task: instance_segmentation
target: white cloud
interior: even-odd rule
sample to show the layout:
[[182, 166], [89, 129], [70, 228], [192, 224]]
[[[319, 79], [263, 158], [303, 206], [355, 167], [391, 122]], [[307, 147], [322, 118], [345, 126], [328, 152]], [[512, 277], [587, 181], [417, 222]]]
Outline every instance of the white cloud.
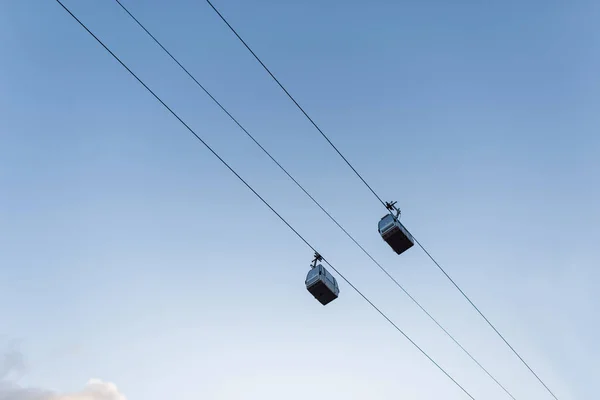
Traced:
[[127, 400], [125, 396], [121, 393], [119, 391], [115, 384], [108, 382], [104, 382], [97, 379], [91, 379], [87, 384], [83, 391], [75, 394], [59, 395], [51, 398], [51, 400]]
[[76, 393], [60, 394], [38, 389], [23, 388], [13, 383], [0, 381], [0, 400], [128, 400], [113, 383], [102, 381], [98, 379], [91, 379], [83, 389], [82, 391]]
[[90, 379], [82, 390], [78, 392], [62, 394], [46, 390], [35, 388], [25, 388], [16, 383], [16, 380], [9, 378], [24, 374], [26, 367], [23, 355], [18, 350], [12, 349], [0, 356], [0, 400], [128, 400], [118, 389], [115, 384], [97, 379]]
[[24, 388], [13, 383], [0, 381], [0, 400], [128, 400], [118, 389], [113, 383], [103, 381], [96, 379], [91, 379], [87, 384], [82, 391], [69, 394], [59, 394], [38, 389]]

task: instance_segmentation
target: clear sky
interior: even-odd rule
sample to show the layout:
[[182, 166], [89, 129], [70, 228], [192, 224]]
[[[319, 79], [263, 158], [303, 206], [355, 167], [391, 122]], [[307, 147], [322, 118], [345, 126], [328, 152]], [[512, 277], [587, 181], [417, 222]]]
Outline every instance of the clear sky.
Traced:
[[[377, 399], [450, 400], [468, 398], [341, 280], [339, 298], [323, 308], [303, 287], [313, 253], [200, 144], [54, 1], [2, 1], [0, 8], [0, 349], [7, 354], [6, 371], [0, 368], [0, 400], [91, 399], [165, 400]], [[224, 14], [381, 196], [399, 203], [404, 224], [424, 244], [562, 400], [590, 400], [597, 397], [599, 317], [600, 132], [600, 3], [593, 0], [567, 1], [268, 1], [214, 0]], [[552, 398], [416, 246], [399, 257], [378, 237], [377, 223], [386, 211], [203, 1], [122, 1], [242, 123], [450, 332], [520, 400]], [[492, 400], [508, 398], [228, 119], [113, 1], [64, 2], [305, 236], [313, 245], [478, 399]]]

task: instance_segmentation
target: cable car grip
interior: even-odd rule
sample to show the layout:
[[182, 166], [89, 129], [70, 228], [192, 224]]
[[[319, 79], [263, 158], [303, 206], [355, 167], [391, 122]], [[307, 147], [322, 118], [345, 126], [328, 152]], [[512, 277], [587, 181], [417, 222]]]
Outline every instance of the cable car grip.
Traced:
[[311, 265], [311, 268], [315, 268], [317, 263], [318, 262], [323, 260], [323, 257], [317, 252], [315, 252], [315, 255]]
[[398, 219], [401, 213], [401, 210], [394, 205], [398, 202], [396, 201], [392, 201], [394, 202], [386, 202], [385, 205], [392, 215], [393, 215], [395, 211], [396, 215], [394, 216]]

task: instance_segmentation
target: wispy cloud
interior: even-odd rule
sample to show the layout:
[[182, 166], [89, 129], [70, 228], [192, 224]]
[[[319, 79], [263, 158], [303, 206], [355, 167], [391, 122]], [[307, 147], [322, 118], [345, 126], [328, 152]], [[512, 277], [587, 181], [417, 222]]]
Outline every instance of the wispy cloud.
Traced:
[[25, 372], [25, 364], [23, 355], [14, 349], [4, 354], [0, 361], [0, 400], [127, 400], [127, 398], [123, 395], [113, 383], [103, 381], [99, 379], [90, 379], [82, 390], [74, 393], [57, 393], [52, 391], [36, 388], [29, 388], [21, 386], [11, 377], [17, 374], [21, 374]]
[[25, 388], [8, 381], [0, 382], [0, 400], [128, 400], [118, 389], [113, 383], [107, 382], [97, 379], [91, 379], [81, 391], [75, 393], [65, 394], [61, 394], [41, 389], [33, 388]]

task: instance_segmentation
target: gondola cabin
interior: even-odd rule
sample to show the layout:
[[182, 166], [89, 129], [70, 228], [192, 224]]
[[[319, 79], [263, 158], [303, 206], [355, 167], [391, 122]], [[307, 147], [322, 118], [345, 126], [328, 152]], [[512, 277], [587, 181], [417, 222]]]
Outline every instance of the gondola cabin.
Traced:
[[337, 298], [339, 293], [339, 288], [335, 277], [330, 273], [320, 264], [318, 264], [312, 268], [308, 273], [305, 281], [307, 290], [323, 305], [325, 305]]
[[378, 228], [380, 234], [384, 241], [398, 254], [403, 253], [414, 245], [414, 240], [412, 236], [404, 227], [395, 216], [391, 214], [388, 214], [379, 221]]

